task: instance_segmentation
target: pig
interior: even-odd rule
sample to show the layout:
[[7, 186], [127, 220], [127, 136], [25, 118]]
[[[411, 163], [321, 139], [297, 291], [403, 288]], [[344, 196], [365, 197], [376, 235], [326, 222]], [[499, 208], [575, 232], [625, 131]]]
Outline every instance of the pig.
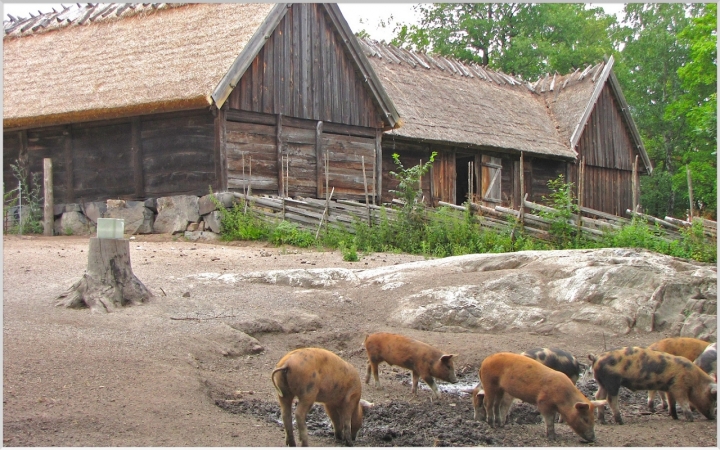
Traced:
[[717, 383], [717, 374], [716, 370], [717, 356], [717, 345], [718, 344], [714, 343], [708, 346], [694, 361], [695, 366], [696, 365], [706, 373], [714, 377], [714, 378]]
[[529, 357], [541, 363], [550, 368], [565, 374], [576, 385], [585, 366], [579, 362], [571, 353], [557, 348], [535, 348], [522, 353], [523, 356]]
[[[686, 337], [673, 337], [663, 339], [654, 343], [647, 347], [648, 349], [667, 353], [677, 356], [682, 356], [693, 362], [701, 354], [710, 343], [699, 339]], [[655, 407], [654, 402], [655, 390], [649, 390], [647, 404], [650, 411], [655, 412]], [[662, 409], [668, 409], [668, 404], [665, 392], [660, 392], [660, 396], [662, 404]]]
[[295, 397], [299, 399], [294, 413], [302, 446], [308, 446], [308, 436], [306, 422], [306, 414], [315, 402], [322, 403], [332, 423], [335, 438], [351, 447], [363, 422], [363, 409], [373, 405], [361, 399], [362, 384], [356, 368], [328, 350], [317, 348], [302, 348], [287, 353], [277, 364], [270, 376], [278, 396], [285, 433], [285, 442], [287, 446], [296, 446], [292, 426], [292, 403]]
[[488, 423], [493, 427], [496, 423], [503, 427], [502, 418], [504, 413], [501, 409], [507, 395], [535, 405], [541, 413], [546, 426], [546, 436], [550, 439], [556, 439], [554, 427], [555, 415], [559, 414], [570, 427], [583, 439], [591, 442], [595, 440], [594, 425], [594, 409], [606, 403], [605, 401], [590, 401], [583, 395], [567, 376], [525, 356], [513, 353], [501, 352], [487, 357], [482, 363], [480, 369], [480, 379], [485, 392], [484, 403]]
[[371, 373], [374, 377], [376, 387], [380, 387], [378, 365], [384, 361], [390, 365], [394, 365], [410, 370], [412, 374], [412, 394], [417, 396], [417, 389], [419, 378], [423, 379], [432, 390], [435, 397], [440, 397], [434, 377], [452, 383], [457, 383], [453, 358], [458, 355], [447, 354], [427, 344], [401, 335], [381, 332], [367, 335], [364, 342], [368, 357], [367, 373], [365, 383], [369, 384]]
[[[474, 420], [479, 421], [486, 421], [486, 413], [484, 403], [485, 392], [480, 383], [471, 391], [474, 411]], [[503, 420], [503, 424], [507, 424], [509, 417], [510, 408], [515, 400], [516, 399], [505, 393], [501, 401], [500, 410], [500, 416]]]
[[[625, 347], [596, 355], [587, 355], [592, 362], [592, 370], [599, 387], [595, 397], [599, 399], [607, 399], [617, 424], [623, 423], [618, 404], [619, 387], [623, 386], [631, 390], [657, 390], [667, 392], [671, 416], [677, 420], [675, 401], [679, 402], [687, 420], [692, 422], [691, 404], [708, 419], [714, 418], [713, 406], [717, 398], [717, 385], [712, 377], [705, 373], [686, 358], [639, 347]], [[598, 418], [601, 423], [605, 423], [604, 406], [598, 409]]]

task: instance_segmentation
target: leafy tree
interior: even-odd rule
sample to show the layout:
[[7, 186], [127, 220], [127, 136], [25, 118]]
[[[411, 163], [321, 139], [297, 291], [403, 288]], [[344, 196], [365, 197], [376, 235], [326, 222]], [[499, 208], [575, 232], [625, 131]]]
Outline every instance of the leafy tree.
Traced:
[[[676, 189], [663, 190], [667, 175], [671, 178], [677, 173], [680, 165], [678, 157], [689, 144], [683, 133], [687, 125], [683, 117], [670, 118], [666, 114], [666, 107], [680, 98], [682, 91], [678, 70], [688, 62], [688, 49], [678, 40], [677, 35], [690, 23], [688, 6], [678, 3], [664, 4], [627, 4], [624, 10], [626, 27], [622, 30], [621, 55], [614, 69], [622, 86], [646, 148], [654, 166], [654, 174], [642, 183], [643, 189], [641, 199], [647, 213], [662, 217], [674, 213], [676, 204]], [[653, 196], [652, 201], [647, 195]]]
[[[717, 136], [717, 4], [709, 3], [700, 6], [699, 15], [677, 35], [680, 41], [688, 45], [690, 54], [689, 62], [677, 70], [684, 91], [677, 100], [669, 105], [665, 112], [666, 120], [674, 120], [678, 117], [684, 117], [686, 122], [685, 135], [690, 145], [679, 158], [681, 164], [687, 165], [692, 173], [694, 207], [711, 217], [716, 217], [717, 193], [717, 166], [716, 162]], [[673, 185], [682, 197], [682, 205], [687, 205], [689, 200], [685, 171], [678, 171], [673, 178]]]
[[601, 8], [588, 9], [581, 3], [553, 3], [531, 4], [509, 3], [438, 3], [434, 4], [421, 4], [416, 7], [422, 18], [420, 25], [399, 27], [397, 36], [392, 43], [422, 51], [428, 51], [473, 61], [507, 73], [519, 74], [527, 79], [532, 79], [551, 71], [568, 72], [574, 69], [598, 62], [613, 49], [611, 36], [616, 28], [615, 16], [606, 15]]

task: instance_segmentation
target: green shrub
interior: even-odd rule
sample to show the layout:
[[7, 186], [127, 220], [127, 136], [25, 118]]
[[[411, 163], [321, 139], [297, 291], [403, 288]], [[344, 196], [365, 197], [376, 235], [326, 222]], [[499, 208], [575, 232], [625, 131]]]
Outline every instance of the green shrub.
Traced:
[[269, 241], [275, 245], [292, 245], [297, 247], [306, 248], [312, 246], [315, 242], [314, 234], [308, 231], [300, 229], [298, 225], [286, 221], [282, 221], [270, 229]]
[[245, 212], [244, 201], [234, 204], [231, 210], [220, 206], [222, 232], [221, 233], [221, 239], [226, 241], [239, 240], [256, 240], [267, 239], [270, 234], [270, 228], [267, 223], [258, 218], [250, 207]]

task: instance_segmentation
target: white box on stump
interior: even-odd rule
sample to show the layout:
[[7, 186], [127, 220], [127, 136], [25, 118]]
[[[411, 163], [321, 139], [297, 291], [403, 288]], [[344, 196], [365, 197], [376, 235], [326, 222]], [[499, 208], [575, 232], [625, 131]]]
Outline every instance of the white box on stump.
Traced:
[[122, 239], [124, 235], [124, 219], [108, 218], [97, 218], [97, 237], [103, 239]]

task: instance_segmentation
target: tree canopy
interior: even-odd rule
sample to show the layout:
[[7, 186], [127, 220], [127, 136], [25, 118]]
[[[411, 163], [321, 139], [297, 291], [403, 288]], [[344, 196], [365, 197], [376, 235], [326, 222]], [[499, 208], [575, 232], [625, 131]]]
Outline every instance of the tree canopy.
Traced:
[[612, 54], [616, 61], [615, 70], [654, 167], [653, 175], [641, 179], [642, 205], [647, 213], [661, 217], [668, 215], [683, 217], [690, 206], [686, 169], [691, 171], [695, 210], [708, 217], [717, 218], [717, 5], [713, 3], [695, 4], [668, 3], [646, 4], [625, 4], [621, 21], [599, 9], [580, 3], [434, 3], [414, 6], [422, 18], [419, 25], [399, 24], [392, 44], [415, 50], [471, 60], [494, 69], [532, 80], [547, 73], [568, 73], [598, 62]]

